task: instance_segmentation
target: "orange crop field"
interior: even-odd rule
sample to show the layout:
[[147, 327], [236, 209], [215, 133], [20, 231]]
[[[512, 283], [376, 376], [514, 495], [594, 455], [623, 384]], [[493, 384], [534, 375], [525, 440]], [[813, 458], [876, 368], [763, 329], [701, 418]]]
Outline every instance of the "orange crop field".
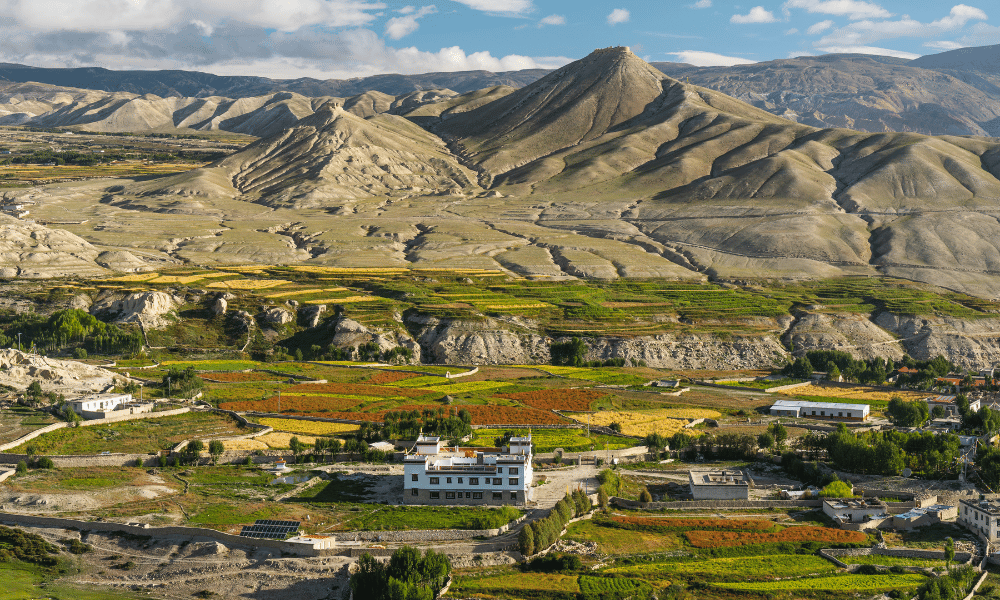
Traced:
[[774, 527], [774, 522], [764, 520], [724, 519], [659, 518], [614, 516], [610, 520], [627, 528], [693, 529], [736, 530], [748, 530], [765, 531]]
[[[359, 398], [347, 398], [328, 396], [298, 396], [282, 395], [280, 402], [280, 410], [314, 414], [335, 411], [343, 411], [350, 410], [367, 400]], [[278, 396], [273, 396], [263, 400], [255, 400], [224, 402], [219, 405], [222, 409], [240, 412], [244, 411], [261, 412], [278, 412], [279, 408]]]
[[471, 414], [473, 424], [482, 425], [508, 425], [557, 424], [567, 423], [566, 420], [553, 413], [533, 408], [527, 408], [504, 406], [470, 405], [468, 406], [460, 406], [456, 408], [468, 410]]
[[522, 402], [536, 409], [547, 410], [589, 411], [592, 402], [608, 395], [603, 392], [593, 390], [574, 388], [562, 389], [541, 390], [500, 394], [498, 396]]
[[738, 546], [750, 544], [789, 542], [810, 542], [814, 541], [830, 543], [861, 543], [867, 541], [867, 535], [861, 532], [810, 526], [792, 526], [775, 533], [724, 531], [692, 531], [684, 533], [691, 545], [697, 548], [709, 548]]

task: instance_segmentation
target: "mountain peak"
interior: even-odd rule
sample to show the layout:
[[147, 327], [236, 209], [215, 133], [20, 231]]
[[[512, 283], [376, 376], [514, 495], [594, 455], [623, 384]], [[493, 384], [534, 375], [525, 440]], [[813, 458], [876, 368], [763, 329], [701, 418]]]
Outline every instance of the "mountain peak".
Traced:
[[561, 149], [595, 139], [644, 112], [648, 106], [663, 95], [665, 75], [632, 53], [627, 46], [600, 49], [549, 74], [532, 84], [486, 105], [443, 122], [438, 129], [458, 139], [474, 160], [494, 176]]

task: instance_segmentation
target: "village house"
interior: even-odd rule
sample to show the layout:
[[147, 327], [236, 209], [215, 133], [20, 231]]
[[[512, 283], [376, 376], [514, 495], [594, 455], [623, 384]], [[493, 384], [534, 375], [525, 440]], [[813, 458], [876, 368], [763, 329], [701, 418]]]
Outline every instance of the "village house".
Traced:
[[847, 498], [823, 500], [823, 512], [841, 526], [853, 524], [870, 523], [874, 526], [882, 522], [889, 517], [888, 505], [877, 498]]
[[[925, 398], [925, 401], [929, 412], [932, 413], [936, 407], [942, 408], [945, 416], [957, 417], [961, 417], [957, 401], [957, 397], [953, 395], [942, 395]], [[969, 410], [975, 412], [979, 410], [981, 401], [977, 398], [969, 398]]]
[[532, 499], [532, 486], [531, 437], [512, 437], [507, 446], [500, 448], [446, 448], [440, 438], [420, 435], [412, 452], [404, 457], [404, 481], [403, 504], [478, 505], [522, 505]]
[[131, 394], [127, 393], [120, 394], [95, 394], [81, 397], [68, 402], [70, 408], [85, 419], [100, 419], [125, 414], [133, 414], [151, 412], [154, 407], [154, 403], [135, 403]]
[[996, 500], [986, 500], [984, 496], [977, 500], [961, 499], [958, 512], [957, 523], [972, 531], [985, 540], [994, 543], [1000, 541], [1000, 503]]

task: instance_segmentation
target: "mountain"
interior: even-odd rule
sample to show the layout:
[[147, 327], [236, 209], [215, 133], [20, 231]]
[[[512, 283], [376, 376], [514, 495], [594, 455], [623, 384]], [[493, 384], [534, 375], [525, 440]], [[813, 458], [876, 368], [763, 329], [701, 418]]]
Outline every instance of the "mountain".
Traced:
[[306, 96], [356, 96], [372, 90], [391, 95], [404, 95], [416, 90], [451, 89], [461, 93], [502, 85], [521, 87], [536, 80], [548, 71], [538, 69], [496, 73], [483, 70], [410, 75], [388, 74], [342, 80], [305, 78], [282, 80], [251, 76], [221, 76], [203, 72], [174, 70], [148, 71], [117, 71], [96, 67], [72, 68], [42, 68], [0, 62], [0, 80], [15, 83], [41, 83], [55, 86], [164, 97], [186, 97], [201, 98], [214, 96], [237, 97], [270, 95], [279, 92], [292, 92]]
[[653, 63], [659, 70], [674, 78], [719, 91], [786, 118], [817, 127], [843, 127], [869, 132], [901, 131], [940, 135], [1000, 136], [1000, 88], [958, 68], [947, 70], [935, 67], [931, 56], [911, 61], [862, 55], [833, 55], [805, 57], [729, 67], [700, 68], [676, 63]]
[[[861, 133], [847, 129], [818, 128], [790, 121], [721, 93], [669, 78], [624, 48], [601, 49], [519, 90], [500, 88], [436, 100], [412, 109], [362, 118], [329, 104], [291, 128], [201, 170], [109, 188], [103, 204], [132, 210], [207, 216], [232, 228], [219, 236], [235, 236], [251, 206], [270, 207], [275, 226], [254, 225], [254, 232], [289, 236], [310, 263], [339, 266], [412, 266], [504, 269], [530, 277], [812, 278], [851, 275], [889, 275], [993, 297], [1000, 293], [1000, 144], [986, 139], [906, 133]], [[210, 254], [175, 252], [174, 259], [233, 260], [217, 239]]]

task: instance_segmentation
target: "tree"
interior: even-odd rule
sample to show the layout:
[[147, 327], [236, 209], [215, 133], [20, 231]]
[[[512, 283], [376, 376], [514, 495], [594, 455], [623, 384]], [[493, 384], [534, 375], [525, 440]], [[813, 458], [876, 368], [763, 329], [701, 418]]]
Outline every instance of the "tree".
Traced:
[[522, 528], [518, 538], [519, 550], [523, 556], [528, 556], [534, 554], [534, 537], [531, 528], [527, 525]]
[[819, 495], [822, 498], [848, 498], [853, 497], [853, 487], [850, 483], [838, 480], [830, 483], [822, 489]]
[[16, 468], [16, 474], [22, 474], [26, 473], [28, 469], [27, 462], [22, 460], [17, 463]]
[[954, 560], [955, 552], [954, 541], [952, 537], [947, 537], [944, 550], [946, 562], [946, 569], [950, 569], [950, 563]]
[[295, 457], [296, 462], [298, 462], [298, 456], [309, 446], [302, 442], [301, 442], [297, 436], [292, 436], [289, 441], [289, 447]]
[[792, 363], [788, 369], [788, 374], [793, 377], [801, 379], [811, 379], [814, 370], [810, 361], [805, 357], [799, 357]]
[[42, 395], [42, 391], [40, 383], [36, 380], [34, 381], [27, 387], [26, 392], [29, 402], [33, 406], [38, 404]]
[[600, 486], [598, 493], [598, 505], [600, 506], [601, 510], [606, 512], [608, 510], [609, 498], [604, 486]]
[[918, 427], [927, 420], [929, 415], [927, 405], [923, 402], [907, 402], [897, 396], [891, 398], [887, 408], [886, 413], [890, 420], [895, 425], [903, 427]]
[[769, 432], [763, 432], [757, 436], [757, 443], [759, 447], [767, 451], [771, 450], [775, 443], [775, 439], [773, 435]]
[[842, 374], [840, 369], [836, 364], [830, 363], [827, 373], [827, 379], [830, 381], [840, 381]]
[[204, 443], [200, 440], [191, 440], [185, 447], [184, 453], [186, 461], [197, 464], [201, 453], [204, 449]]
[[553, 343], [550, 347], [551, 363], [555, 365], [582, 366], [584, 358], [588, 349], [586, 343], [581, 338], [574, 336], [570, 341]]
[[209, 443], [209, 452], [212, 458], [213, 465], [217, 463], [218, 459], [223, 453], [225, 449], [223, 442], [220, 440], [211, 440]]
[[773, 436], [775, 444], [779, 452], [787, 439], [788, 439], [788, 431], [783, 425], [777, 422], [769, 424], [767, 431]]
[[644, 486], [639, 495], [639, 502], [647, 503], [652, 502], [652, 498], [651, 494], [647, 488]]

